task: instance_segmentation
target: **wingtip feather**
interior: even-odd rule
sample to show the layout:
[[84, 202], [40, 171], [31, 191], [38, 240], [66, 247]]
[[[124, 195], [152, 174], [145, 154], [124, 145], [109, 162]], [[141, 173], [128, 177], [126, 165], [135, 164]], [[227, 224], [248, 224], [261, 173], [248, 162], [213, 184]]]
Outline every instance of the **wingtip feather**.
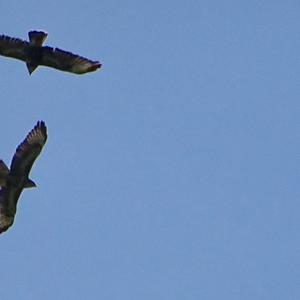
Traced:
[[90, 66], [88, 69], [88, 72], [92, 72], [97, 70], [98, 69], [102, 67], [102, 64], [98, 63], [100, 62], [95, 62], [95, 64]]

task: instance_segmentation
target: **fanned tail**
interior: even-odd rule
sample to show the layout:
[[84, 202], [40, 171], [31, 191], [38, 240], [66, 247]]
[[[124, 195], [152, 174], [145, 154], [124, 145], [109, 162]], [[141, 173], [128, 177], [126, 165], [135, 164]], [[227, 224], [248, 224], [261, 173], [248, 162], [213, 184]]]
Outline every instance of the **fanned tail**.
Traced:
[[43, 43], [47, 37], [47, 33], [46, 33], [42, 31], [31, 31], [28, 33], [30, 44], [32, 45], [41, 47]]

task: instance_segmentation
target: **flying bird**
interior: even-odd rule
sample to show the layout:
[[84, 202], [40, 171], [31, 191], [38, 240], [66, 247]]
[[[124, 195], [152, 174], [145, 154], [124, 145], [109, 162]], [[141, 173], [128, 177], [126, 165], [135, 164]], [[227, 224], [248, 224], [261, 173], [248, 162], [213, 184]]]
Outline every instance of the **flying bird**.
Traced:
[[8, 229], [13, 224], [16, 212], [18, 200], [23, 189], [26, 188], [36, 187], [36, 183], [29, 178], [29, 174], [34, 162], [40, 153], [47, 139], [47, 129], [43, 121], [38, 121], [34, 128], [30, 131], [22, 143], [18, 146], [11, 162], [10, 170], [2, 160], [0, 160], [0, 187], [1, 185], [0, 194], [0, 234]]
[[47, 33], [40, 31], [30, 31], [28, 34], [29, 38], [29, 42], [16, 38], [11, 37], [4, 35], [0, 35], [0, 55], [10, 57], [24, 61], [30, 74], [40, 65], [46, 66], [60, 70], [77, 74], [82, 74], [94, 71], [101, 67], [101, 65], [98, 61], [94, 61], [61, 49], [43, 46], [43, 43], [47, 37]]

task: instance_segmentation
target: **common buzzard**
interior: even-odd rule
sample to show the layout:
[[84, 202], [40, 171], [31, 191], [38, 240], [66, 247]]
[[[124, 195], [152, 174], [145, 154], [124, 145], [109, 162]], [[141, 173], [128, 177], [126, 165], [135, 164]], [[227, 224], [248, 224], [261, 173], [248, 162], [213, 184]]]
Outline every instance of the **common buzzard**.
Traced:
[[43, 121], [39, 121], [26, 137], [22, 143], [18, 146], [14, 155], [9, 169], [1, 159], [0, 162], [0, 187], [1, 185], [0, 194], [0, 234], [8, 229], [13, 223], [16, 212], [18, 199], [23, 189], [26, 188], [36, 187], [36, 184], [29, 177], [30, 171], [34, 162], [40, 153], [47, 139], [47, 129]]
[[0, 55], [1, 55], [25, 61], [30, 75], [39, 65], [42, 65], [77, 74], [82, 74], [94, 71], [101, 67], [101, 64], [97, 61], [93, 61], [75, 54], [56, 48], [45, 46], [41, 46], [47, 37], [47, 33], [40, 31], [31, 31], [28, 33], [29, 37], [29, 42], [17, 38], [13, 38], [5, 35], [0, 35]]

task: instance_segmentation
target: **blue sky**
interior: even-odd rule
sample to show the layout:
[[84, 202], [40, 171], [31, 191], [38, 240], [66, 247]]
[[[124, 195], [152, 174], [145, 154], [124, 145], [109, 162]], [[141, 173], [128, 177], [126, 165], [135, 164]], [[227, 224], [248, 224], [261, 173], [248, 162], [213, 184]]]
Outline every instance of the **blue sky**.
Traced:
[[300, 257], [299, 118], [300, 74], [299, 3], [295, 1], [88, 1], [26, 1], [12, 0], [0, 6], [2, 12], [0, 20], [1, 33], [25, 39], [30, 29], [41, 29], [48, 32], [47, 45], [59, 47], [102, 62], [104, 68], [94, 73], [78, 76], [42, 67], [29, 76], [24, 63], [0, 56], [1, 138], [0, 157], [9, 163], [16, 147], [39, 119], [45, 120], [48, 127], [48, 142], [30, 174], [39, 188], [24, 191], [20, 199], [14, 226], [0, 237], [0, 255], [1, 271], [0, 298], [9, 300], [56, 299], [152, 299], [186, 299], [191, 300], [234, 299], [300, 299]]

